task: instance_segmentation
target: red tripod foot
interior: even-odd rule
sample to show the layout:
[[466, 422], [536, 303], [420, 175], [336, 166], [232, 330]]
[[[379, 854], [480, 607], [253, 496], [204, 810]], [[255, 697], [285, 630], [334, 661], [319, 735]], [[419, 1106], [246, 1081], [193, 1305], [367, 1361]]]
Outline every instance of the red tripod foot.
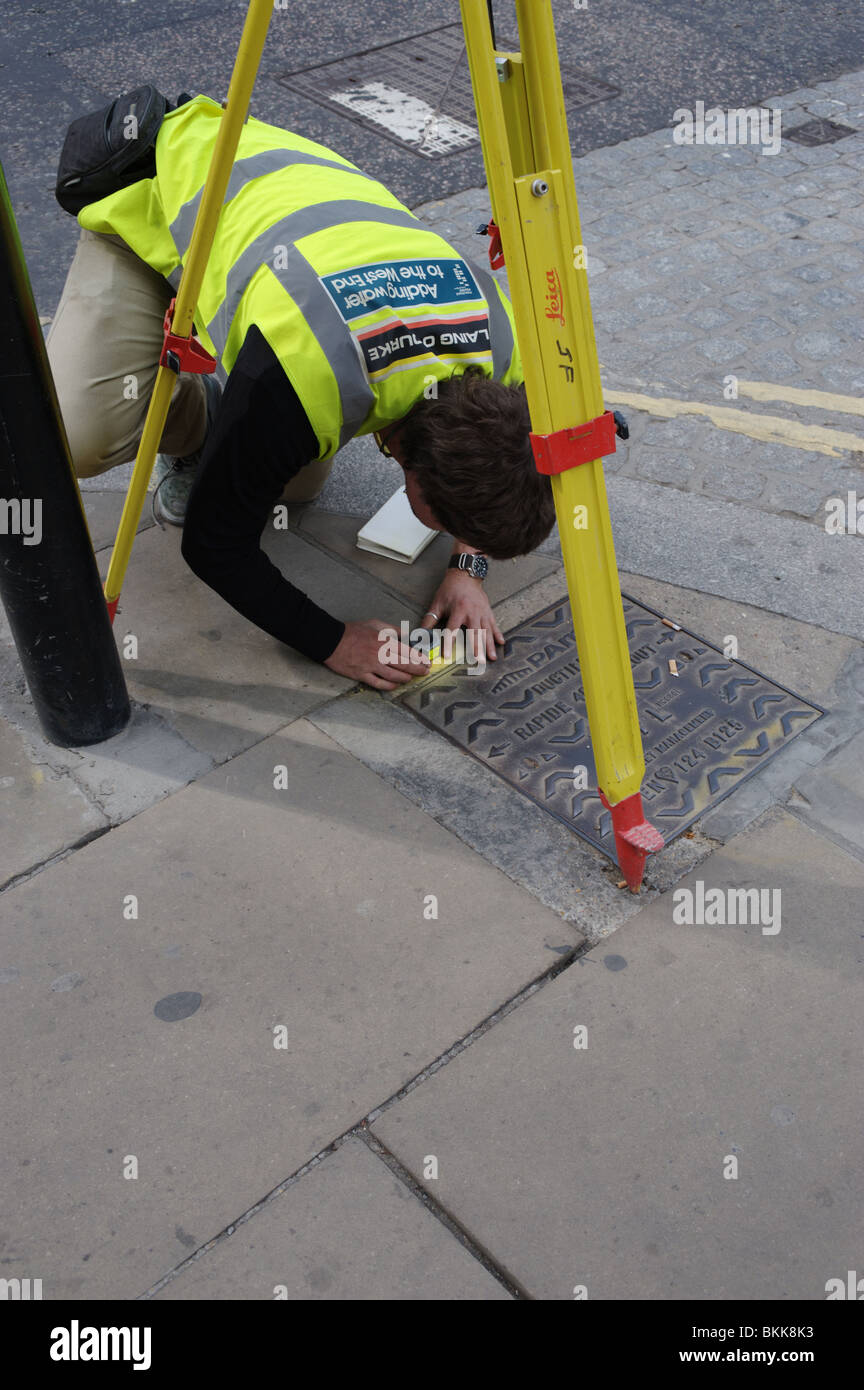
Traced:
[[106, 600], [110, 620], [113, 626], [114, 617], [115, 618], [119, 602], [119, 594], [118, 597], [110, 600]]
[[642, 882], [645, 860], [648, 854], [657, 852], [664, 847], [664, 840], [659, 831], [645, 819], [640, 793], [636, 793], [611, 807], [601, 789], [599, 793], [603, 806], [611, 812], [619, 868], [631, 892], [638, 893]]

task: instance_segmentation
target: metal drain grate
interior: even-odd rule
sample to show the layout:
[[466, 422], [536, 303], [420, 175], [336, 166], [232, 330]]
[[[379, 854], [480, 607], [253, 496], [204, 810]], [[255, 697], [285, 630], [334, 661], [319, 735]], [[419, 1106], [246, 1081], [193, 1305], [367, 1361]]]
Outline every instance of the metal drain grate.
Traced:
[[785, 137], [804, 146], [816, 146], [835, 142], [849, 135], [856, 133], [855, 128], [825, 119], [818, 118], [783, 132]]
[[[789, 741], [823, 714], [822, 710], [685, 630], [668, 627], [660, 615], [624, 595], [625, 617], [646, 761], [642, 795], [647, 815], [669, 843], [770, 760]], [[412, 683], [400, 703], [614, 860], [615, 854], [611, 818], [600, 802], [569, 605], [563, 599], [510, 632], [499, 659], [481, 674], [470, 674], [465, 666], [448, 668]]]
[[[435, 159], [479, 144], [472, 90], [462, 27], [456, 23], [309, 69], [278, 75], [279, 83], [421, 156]], [[600, 79], [561, 69], [567, 111], [619, 95], [619, 89]], [[518, 44], [499, 38], [499, 49], [516, 51]]]

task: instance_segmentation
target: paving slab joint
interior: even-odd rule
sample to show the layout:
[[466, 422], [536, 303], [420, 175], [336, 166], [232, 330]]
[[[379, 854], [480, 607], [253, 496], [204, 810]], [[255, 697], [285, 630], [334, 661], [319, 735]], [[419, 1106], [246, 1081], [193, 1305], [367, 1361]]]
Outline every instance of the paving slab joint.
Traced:
[[340, 1136], [320, 1151], [288, 1177], [214, 1236], [201, 1245], [179, 1264], [167, 1272], [132, 1301], [145, 1301], [151, 1299], [170, 1283], [217, 1246], [231, 1237], [240, 1226], [244, 1225], [272, 1201], [279, 1197], [331, 1154], [337, 1151], [341, 1146], [355, 1131], [351, 1130]]
[[[330, 560], [367, 580], [371, 577], [369, 571], [352, 558], [329, 548], [323, 540], [303, 527], [304, 518], [313, 511], [325, 515], [346, 516], [345, 512], [329, 513], [313, 501], [304, 507], [302, 515], [289, 519], [286, 530], [304, 543], [316, 549]], [[400, 589], [383, 577], [377, 575], [371, 576], [378, 587], [406, 610], [410, 612], [411, 602]], [[534, 578], [525, 579], [524, 584], [508, 592], [506, 601], [516, 598], [538, 581]], [[358, 525], [358, 531], [366, 518], [359, 514], [356, 518]]]
[[480, 1245], [467, 1229], [435, 1198], [427, 1192], [391, 1151], [363, 1125], [356, 1134], [385, 1165], [396, 1179], [402, 1183], [486, 1271], [493, 1278], [500, 1284], [513, 1299], [520, 1301], [532, 1301], [531, 1296], [508, 1270], [497, 1262], [490, 1252]]
[[553, 980], [589, 950], [593, 944], [586, 941], [570, 950], [544, 972], [508, 999], [412, 1078], [393, 1095], [369, 1112], [362, 1124], [372, 1124], [389, 1108], [400, 1101], [419, 1085], [464, 1051], [514, 1010]]
[[[552, 981], [591, 947], [587, 942], [570, 951], [547, 970], [499, 1007], [396, 1092], [331, 1142], [254, 1204], [136, 1297], [135, 1302], [151, 1299], [201, 1258], [233, 1235], [235, 1231], [299, 1181], [303, 1176], [336, 1151], [350, 1138], [360, 1138], [375, 1150], [368, 1128], [378, 1117], [446, 1063], [461, 1052], [540, 988]], [[515, 1298], [525, 1299], [529, 1297], [506, 1271], [500, 1271], [467, 1232], [459, 1239]], [[417, 1192], [449, 1229], [456, 1233], [457, 1223], [417, 1185]], [[410, 1187], [415, 1181], [406, 1172]]]
[[[817, 818], [810, 819], [803, 813], [804, 807], [793, 800], [789, 800], [782, 809], [797, 820], [809, 831], [820, 836], [834, 844], [838, 848], [851, 857], [864, 863], [864, 851], [831, 827], [824, 824]], [[798, 795], [802, 802], [807, 802], [805, 798], [793, 788], [792, 796]]]
[[[302, 527], [299, 521], [294, 523], [290, 522], [286, 529], [304, 543], [317, 550], [333, 563], [346, 569], [349, 573], [354, 572], [368, 580], [370, 576], [367, 570], [347, 557], [327, 547], [321, 539]], [[375, 576], [374, 583], [387, 594], [407, 609], [409, 605], [405, 595], [382, 579]], [[362, 525], [364, 518], [358, 515], [357, 520]]]
[[52, 854], [36, 864], [0, 883], [0, 895], [19, 887], [44, 870], [52, 867], [95, 840], [110, 832], [113, 826], [109, 824], [92, 829], [82, 836], [72, 844]]

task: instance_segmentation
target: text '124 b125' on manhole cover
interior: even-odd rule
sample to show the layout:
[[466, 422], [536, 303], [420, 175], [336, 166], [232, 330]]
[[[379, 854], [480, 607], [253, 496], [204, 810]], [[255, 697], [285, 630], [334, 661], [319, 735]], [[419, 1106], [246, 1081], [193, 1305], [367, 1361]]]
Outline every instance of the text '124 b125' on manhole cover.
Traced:
[[[777, 754], [784, 745], [825, 712], [631, 598], [622, 596], [646, 766], [641, 792], [646, 814], [669, 843]], [[497, 662], [478, 668], [451, 665], [411, 683], [400, 702], [435, 730], [441, 732], [546, 811], [614, 859], [615, 852], [611, 818], [600, 802], [569, 603], [563, 599], [510, 632]]]
[[[279, 83], [425, 158], [439, 158], [479, 144], [473, 95], [462, 26], [450, 25], [302, 71], [280, 74]], [[565, 68], [561, 71], [567, 111], [619, 95], [619, 89], [600, 79]], [[501, 51], [517, 51], [518, 45], [502, 38], [497, 45]]]

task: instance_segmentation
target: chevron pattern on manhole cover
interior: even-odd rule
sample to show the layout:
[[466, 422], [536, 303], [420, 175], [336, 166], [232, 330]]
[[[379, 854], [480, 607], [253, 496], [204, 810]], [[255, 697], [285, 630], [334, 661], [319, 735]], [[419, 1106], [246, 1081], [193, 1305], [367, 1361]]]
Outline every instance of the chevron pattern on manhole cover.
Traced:
[[[311, 68], [278, 75], [277, 82], [348, 118], [420, 156], [436, 159], [480, 144], [462, 26], [455, 23]], [[565, 67], [561, 70], [567, 111], [619, 95], [619, 89], [606, 81]], [[502, 38], [497, 42], [500, 51], [517, 51], [517, 44]]]
[[[822, 716], [823, 710], [649, 608], [623, 594], [624, 613], [646, 763], [642, 794], [646, 814], [669, 843], [771, 760], [785, 744]], [[616, 857], [610, 816], [600, 802], [569, 602], [564, 598], [509, 632], [497, 662], [480, 671], [460, 664], [412, 682], [400, 700], [414, 714], [483, 763], [520, 792], [612, 858]]]

